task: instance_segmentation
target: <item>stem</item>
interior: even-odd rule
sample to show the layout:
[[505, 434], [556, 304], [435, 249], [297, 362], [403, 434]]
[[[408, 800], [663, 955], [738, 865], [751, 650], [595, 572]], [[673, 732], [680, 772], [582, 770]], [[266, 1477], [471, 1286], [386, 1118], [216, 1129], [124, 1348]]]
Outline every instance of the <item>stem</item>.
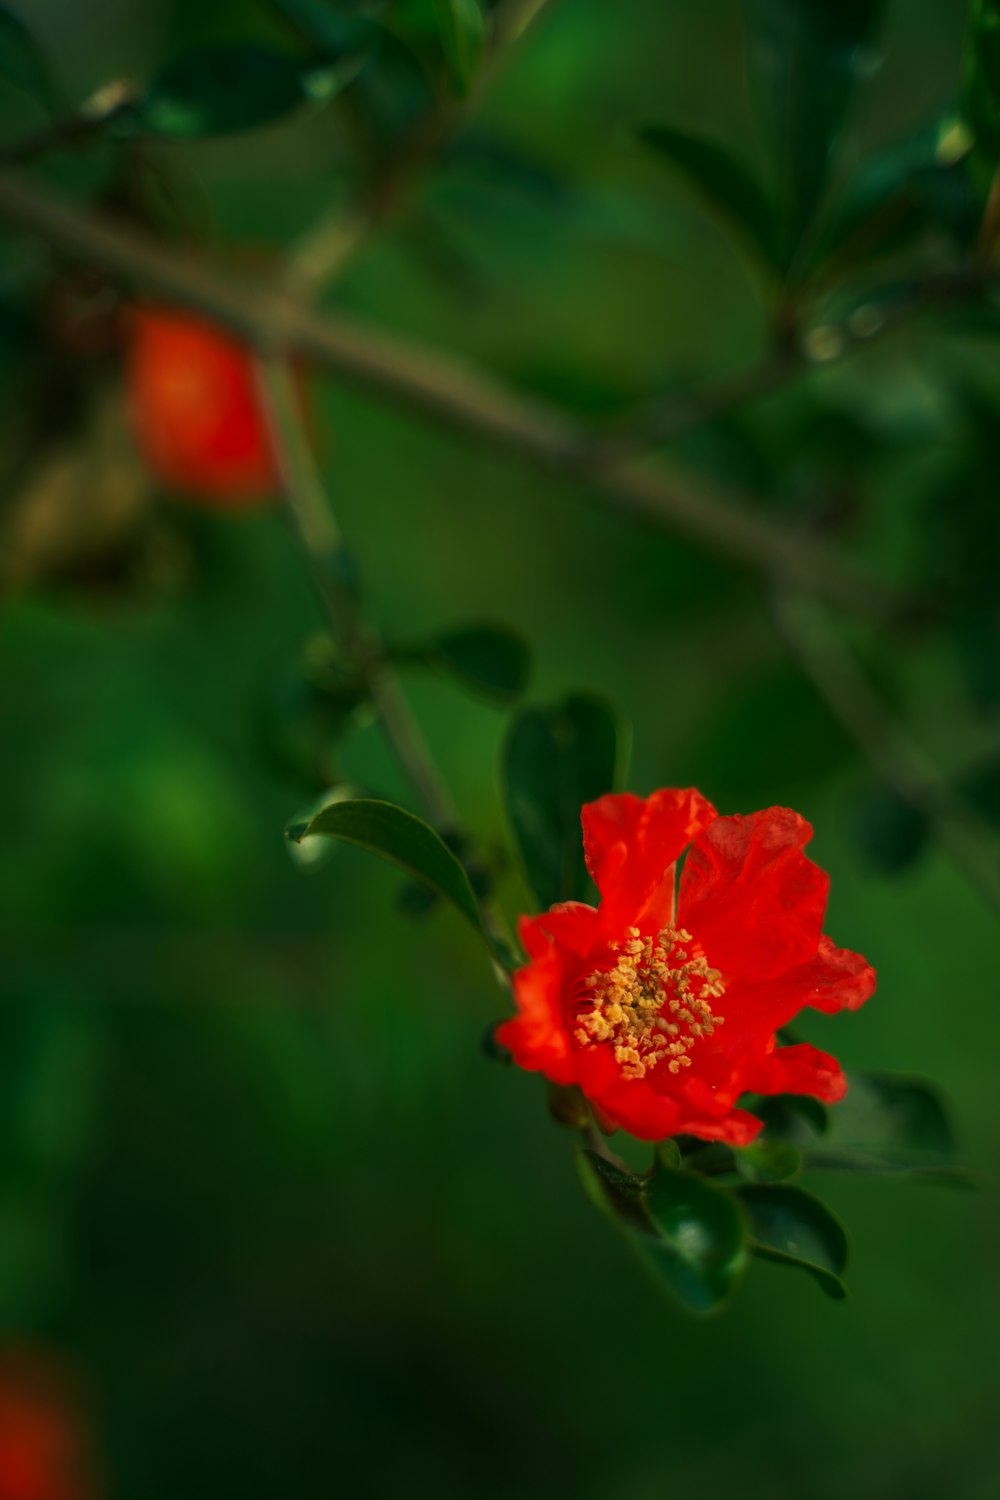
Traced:
[[985, 207], [978, 240], [977, 252], [980, 263], [985, 269], [989, 267], [993, 252], [1000, 230], [1000, 165], [998, 165], [993, 176]]
[[60, 118], [30, 134], [7, 144], [0, 144], [0, 170], [29, 164], [57, 150], [75, 148], [88, 143], [103, 131], [114, 117], [124, 112], [134, 104], [136, 96], [134, 86], [127, 82], [116, 80], [101, 87], [73, 113]]
[[690, 540], [753, 571], [803, 587], [829, 601], [880, 619], [901, 615], [911, 603], [903, 594], [824, 543], [788, 532], [732, 495], [676, 469], [656, 469], [630, 459], [590, 473], [585, 461], [590, 431], [557, 407], [522, 393], [459, 357], [439, 353], [339, 316], [322, 317], [272, 288], [210, 266], [161, 245], [150, 236], [57, 201], [34, 188], [0, 179], [0, 215], [144, 290], [202, 312], [258, 347], [281, 349], [321, 364], [362, 390], [396, 402], [442, 424], [483, 439], [588, 485], [604, 503], [686, 535]]
[[361, 254], [378, 231], [399, 216], [418, 180], [467, 124], [528, 29], [550, 0], [508, 0], [494, 12], [494, 49], [482, 68], [474, 90], [464, 99], [447, 98], [433, 107], [398, 151], [390, 156], [379, 168], [354, 207], [332, 209], [311, 226], [286, 255], [280, 284], [289, 295], [309, 301], [338, 280]]
[[283, 493], [317, 589], [335, 632], [361, 673], [387, 740], [431, 819], [442, 833], [455, 832], [459, 820], [449, 791], [437, 771], [417, 723], [402, 692], [396, 674], [386, 660], [379, 637], [361, 615], [352, 589], [344, 576], [345, 549], [302, 423], [297, 382], [289, 365], [278, 357], [259, 357], [258, 376], [272, 440], [283, 483]]
[[[362, 677], [387, 742], [411, 784], [431, 822], [444, 837], [460, 833], [460, 817], [449, 788], [437, 768], [396, 673], [386, 657], [380, 636], [360, 611], [345, 563], [348, 557], [304, 427], [298, 386], [291, 366], [278, 356], [260, 354], [257, 363], [258, 380], [282, 484], [283, 496], [310, 569], [314, 585], [338, 639]], [[510, 949], [510, 937], [504, 917], [491, 898], [478, 899], [484, 926], [500, 950]], [[486, 870], [482, 860], [467, 857], [463, 861], [471, 876]], [[507, 973], [494, 961], [494, 969], [500, 984], [509, 985]]]
[[995, 914], [1000, 914], [1000, 878], [991, 833], [887, 708], [820, 607], [801, 597], [778, 593], [774, 605], [779, 629], [803, 669], [832, 711], [888, 786], [927, 820], [948, 856]]

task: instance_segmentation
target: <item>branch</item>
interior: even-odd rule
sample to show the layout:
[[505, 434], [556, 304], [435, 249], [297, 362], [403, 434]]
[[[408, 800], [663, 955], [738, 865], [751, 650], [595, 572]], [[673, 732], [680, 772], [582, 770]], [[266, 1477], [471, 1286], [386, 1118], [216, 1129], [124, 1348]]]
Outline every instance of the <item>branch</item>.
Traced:
[[410, 136], [382, 162], [353, 205], [337, 205], [325, 213], [290, 247], [285, 257], [280, 284], [285, 293], [306, 302], [340, 279], [382, 229], [400, 215], [418, 181], [468, 124], [478, 110], [486, 93], [510, 60], [525, 33], [551, 0], [504, 0], [493, 13], [493, 49], [479, 72], [474, 89], [462, 100], [449, 96], [439, 101], [414, 128]]
[[309, 359], [374, 396], [392, 400], [435, 421], [482, 439], [588, 484], [607, 503], [678, 532], [707, 549], [770, 579], [776, 578], [835, 603], [881, 619], [901, 613], [909, 602], [895, 589], [828, 546], [790, 532], [702, 480], [693, 480], [681, 471], [624, 459], [590, 473], [585, 462], [591, 433], [557, 407], [521, 393], [459, 357], [434, 352], [343, 317], [320, 317], [283, 293], [190, 258], [133, 229], [57, 201], [31, 187], [7, 179], [0, 181], [0, 216], [120, 278], [137, 289], [179, 302], [225, 325], [258, 348], [275, 349]]
[[[303, 421], [298, 385], [292, 367], [278, 356], [262, 354], [257, 361], [258, 379], [282, 483], [282, 491], [318, 593], [340, 644], [361, 676], [387, 742], [416, 793], [431, 823], [444, 836], [460, 834], [460, 817], [449, 788], [439, 772], [377, 631], [362, 614], [352, 583], [349, 559], [327, 497]], [[485, 928], [502, 950], [511, 947], [505, 921], [494, 902], [487, 896], [478, 900]], [[487, 873], [483, 860], [463, 858], [471, 877]], [[506, 973], [494, 963], [499, 983], [508, 984]]]
[[459, 818], [449, 791], [440, 777], [376, 634], [362, 617], [345, 566], [347, 556], [322, 483], [311, 446], [303, 430], [298, 388], [292, 368], [280, 358], [262, 357], [258, 361], [258, 376], [266, 415], [282, 481], [283, 493], [320, 597], [344, 649], [359, 670], [388, 741], [431, 820], [442, 833], [455, 832]]
[[945, 852], [996, 915], [1000, 913], [1000, 870], [991, 833], [890, 712], [821, 608], [801, 597], [780, 593], [773, 602], [779, 630], [807, 676], [884, 782], [927, 821]]
[[[955, 271], [918, 278], [890, 308], [877, 306], [877, 292], [844, 323], [819, 323], [800, 336], [779, 339], [773, 348], [755, 363], [699, 391], [653, 397], [611, 423], [592, 442], [591, 461], [602, 465], [671, 441], [697, 427], [782, 388], [794, 378], [815, 369], [828, 369], [904, 328], [926, 312], [964, 302], [971, 303], [998, 284], [998, 273], [986, 263]], [[993, 216], [1000, 220], [1000, 177], [998, 173]]]

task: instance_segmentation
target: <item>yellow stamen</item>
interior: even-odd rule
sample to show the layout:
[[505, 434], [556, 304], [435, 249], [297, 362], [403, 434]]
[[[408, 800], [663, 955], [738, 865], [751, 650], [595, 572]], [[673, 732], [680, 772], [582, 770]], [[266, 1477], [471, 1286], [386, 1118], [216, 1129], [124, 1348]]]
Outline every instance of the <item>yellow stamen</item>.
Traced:
[[699, 1038], [710, 1036], [723, 1019], [713, 1014], [709, 1002], [724, 995], [720, 972], [710, 967], [704, 957], [689, 957], [690, 933], [668, 925], [653, 937], [641, 937], [637, 928], [629, 928], [624, 942], [608, 944], [617, 959], [611, 969], [594, 971], [585, 981], [585, 1001], [592, 1007], [577, 1017], [576, 1040], [582, 1045], [613, 1041], [615, 1058], [627, 1078], [640, 1078], [662, 1061], [674, 1075], [692, 1064], [688, 1053]]

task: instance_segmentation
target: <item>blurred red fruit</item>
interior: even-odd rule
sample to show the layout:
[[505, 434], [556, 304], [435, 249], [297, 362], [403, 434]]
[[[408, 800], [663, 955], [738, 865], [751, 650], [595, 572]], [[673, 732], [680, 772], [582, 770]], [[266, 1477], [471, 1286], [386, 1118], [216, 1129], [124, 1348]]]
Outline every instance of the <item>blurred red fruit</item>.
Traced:
[[217, 327], [194, 316], [168, 309], [149, 307], [133, 310], [128, 318], [126, 378], [131, 419], [139, 449], [151, 473], [165, 486], [208, 504], [237, 507], [270, 499], [278, 488], [279, 478], [254, 373], [252, 355], [243, 344]]
[[94, 1500], [96, 1492], [88, 1475], [85, 1435], [69, 1391], [44, 1361], [20, 1356], [5, 1358], [0, 1364], [0, 1500]]

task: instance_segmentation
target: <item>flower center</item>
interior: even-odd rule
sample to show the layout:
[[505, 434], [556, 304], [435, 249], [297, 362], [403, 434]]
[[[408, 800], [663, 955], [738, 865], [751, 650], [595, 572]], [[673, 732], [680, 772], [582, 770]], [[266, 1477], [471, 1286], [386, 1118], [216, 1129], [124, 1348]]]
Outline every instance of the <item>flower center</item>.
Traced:
[[663, 1061], [674, 1075], [692, 1064], [688, 1053], [698, 1039], [711, 1034], [724, 1018], [713, 1015], [709, 1002], [724, 995], [720, 971], [709, 966], [704, 956], [691, 957], [685, 945], [694, 941], [687, 931], [667, 925], [654, 937], [641, 937], [637, 928], [628, 928], [625, 941], [607, 945], [617, 958], [612, 968], [597, 970], [586, 978], [581, 1004], [590, 1007], [577, 1014], [576, 1040], [582, 1045], [613, 1042], [615, 1058], [627, 1078], [640, 1078]]

